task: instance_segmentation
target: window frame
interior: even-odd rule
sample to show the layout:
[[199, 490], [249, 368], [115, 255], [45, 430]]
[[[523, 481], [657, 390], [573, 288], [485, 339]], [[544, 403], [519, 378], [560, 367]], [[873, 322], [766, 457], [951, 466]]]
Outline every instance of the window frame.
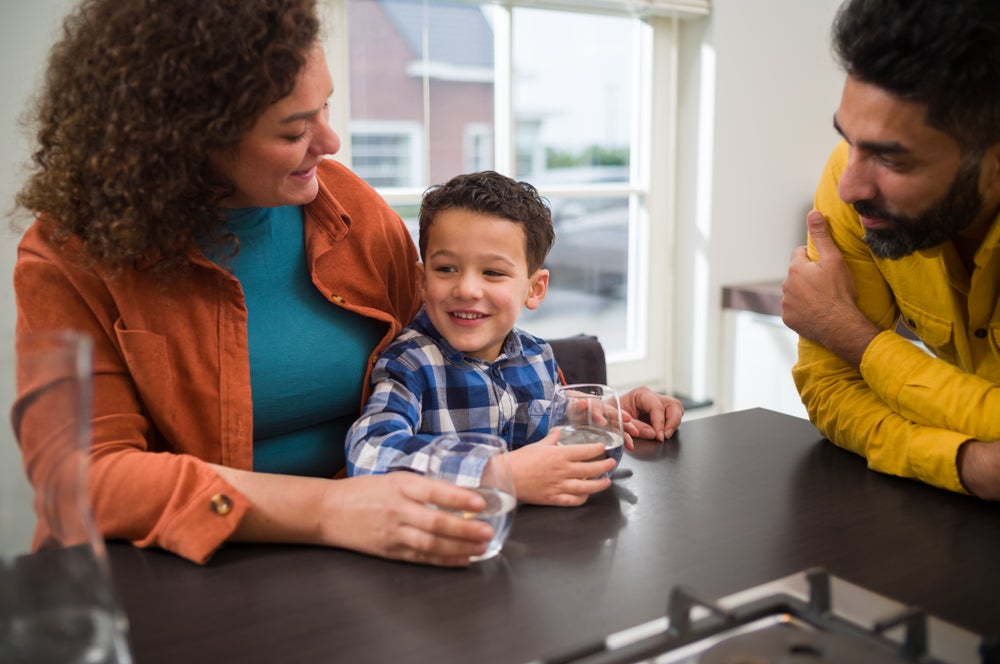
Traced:
[[[408, 171], [405, 176], [409, 182], [421, 182], [424, 178], [424, 134], [419, 123], [402, 121], [372, 120], [355, 120], [350, 122], [346, 140], [352, 145], [352, 152], [355, 137], [359, 135], [405, 137], [408, 157], [405, 162], [408, 166]], [[376, 187], [380, 189], [385, 187]]]

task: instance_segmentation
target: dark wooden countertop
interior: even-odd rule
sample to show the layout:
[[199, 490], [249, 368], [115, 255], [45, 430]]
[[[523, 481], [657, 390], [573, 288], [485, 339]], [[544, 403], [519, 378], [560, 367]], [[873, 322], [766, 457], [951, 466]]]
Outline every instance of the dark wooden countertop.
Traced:
[[665, 615], [669, 589], [681, 583], [707, 598], [717, 598], [816, 566], [842, 578], [981, 634], [1000, 632], [1000, 594], [993, 579], [1000, 550], [1000, 505], [868, 471], [864, 460], [825, 441], [808, 421], [759, 408], [684, 422], [675, 438], [661, 445], [641, 440], [621, 464], [630, 474], [580, 508], [521, 507], [501, 556], [459, 571], [394, 562], [340, 550], [300, 546], [231, 545], [220, 550], [208, 565], [198, 566], [167, 553], [113, 542], [108, 545], [115, 582], [132, 625], [130, 638], [136, 662], [443, 662], [518, 663], [546, 657]]

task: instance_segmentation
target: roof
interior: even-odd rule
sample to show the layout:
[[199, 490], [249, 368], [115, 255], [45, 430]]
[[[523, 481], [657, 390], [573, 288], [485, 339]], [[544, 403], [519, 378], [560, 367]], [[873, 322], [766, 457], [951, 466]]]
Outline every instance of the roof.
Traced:
[[[429, 58], [430, 62], [462, 67], [492, 67], [494, 45], [492, 29], [481, 9], [475, 5], [445, 4], [432, 2], [427, 3], [429, 36]], [[419, 58], [422, 52], [424, 16], [424, 0], [379, 0], [380, 5], [393, 25], [415, 57]]]

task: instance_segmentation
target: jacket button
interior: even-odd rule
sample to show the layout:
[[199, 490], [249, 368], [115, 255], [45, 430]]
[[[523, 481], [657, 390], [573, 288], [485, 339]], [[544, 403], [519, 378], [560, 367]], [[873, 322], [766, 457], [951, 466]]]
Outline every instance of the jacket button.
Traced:
[[220, 516], [225, 516], [232, 510], [233, 502], [230, 497], [224, 494], [215, 494], [210, 501], [211, 508], [214, 513]]
[[982, 339], [986, 337], [988, 333], [986, 329], [980, 328], [976, 329], [974, 333], [976, 337]]
[[334, 294], [330, 296], [332, 300], [340, 304], [344, 304], [344, 298], [338, 295]]
[[908, 326], [913, 330], [916, 330], [917, 326], [915, 321], [911, 318], [910, 317], [907, 321]]

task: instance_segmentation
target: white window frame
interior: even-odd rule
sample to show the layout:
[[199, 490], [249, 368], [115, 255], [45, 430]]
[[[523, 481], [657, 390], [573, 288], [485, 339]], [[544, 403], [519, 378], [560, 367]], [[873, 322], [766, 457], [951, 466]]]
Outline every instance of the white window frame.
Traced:
[[[585, 188], [562, 187], [545, 191], [548, 196], [591, 196], [624, 195], [640, 198], [645, 205], [631, 205], [632, 210], [644, 210], [630, 219], [630, 231], [633, 235], [629, 259], [629, 319], [635, 327], [630, 331], [632, 351], [608, 354], [608, 382], [623, 390], [643, 384], [664, 392], [671, 391], [673, 334], [674, 272], [673, 261], [676, 218], [676, 192], [677, 64], [680, 21], [686, 17], [708, 15], [710, 0], [503, 0], [492, 3], [503, 7], [506, 18], [494, 24], [496, 49], [495, 111], [494, 116], [495, 166], [498, 171], [513, 173], [515, 165], [511, 87], [511, 13], [513, 7], [532, 7], [576, 11], [617, 13], [642, 17], [650, 25], [650, 66], [634, 93], [640, 96], [641, 120], [635, 124], [631, 168], [636, 169], [631, 182], [618, 185], [589, 185]], [[320, 0], [325, 22], [327, 56], [337, 89], [330, 121], [336, 127], [349, 127], [349, 70], [347, 38], [347, 0]], [[379, 190], [391, 205], [419, 203], [422, 187]], [[349, 165], [351, 153], [348, 139], [336, 158]], [[649, 138], [638, 145], [638, 136]]]
[[349, 124], [349, 134], [341, 139], [350, 143], [355, 135], [389, 135], [406, 137], [409, 156], [408, 162], [409, 168], [406, 177], [409, 182], [424, 182], [424, 157], [425, 151], [424, 136], [422, 124], [415, 122], [372, 120], [352, 120]]
[[493, 163], [493, 151], [496, 147], [485, 140], [493, 137], [493, 128], [490, 124], [473, 122], [465, 125], [463, 132], [463, 156], [464, 170], [471, 172], [483, 170], [483, 163]]

